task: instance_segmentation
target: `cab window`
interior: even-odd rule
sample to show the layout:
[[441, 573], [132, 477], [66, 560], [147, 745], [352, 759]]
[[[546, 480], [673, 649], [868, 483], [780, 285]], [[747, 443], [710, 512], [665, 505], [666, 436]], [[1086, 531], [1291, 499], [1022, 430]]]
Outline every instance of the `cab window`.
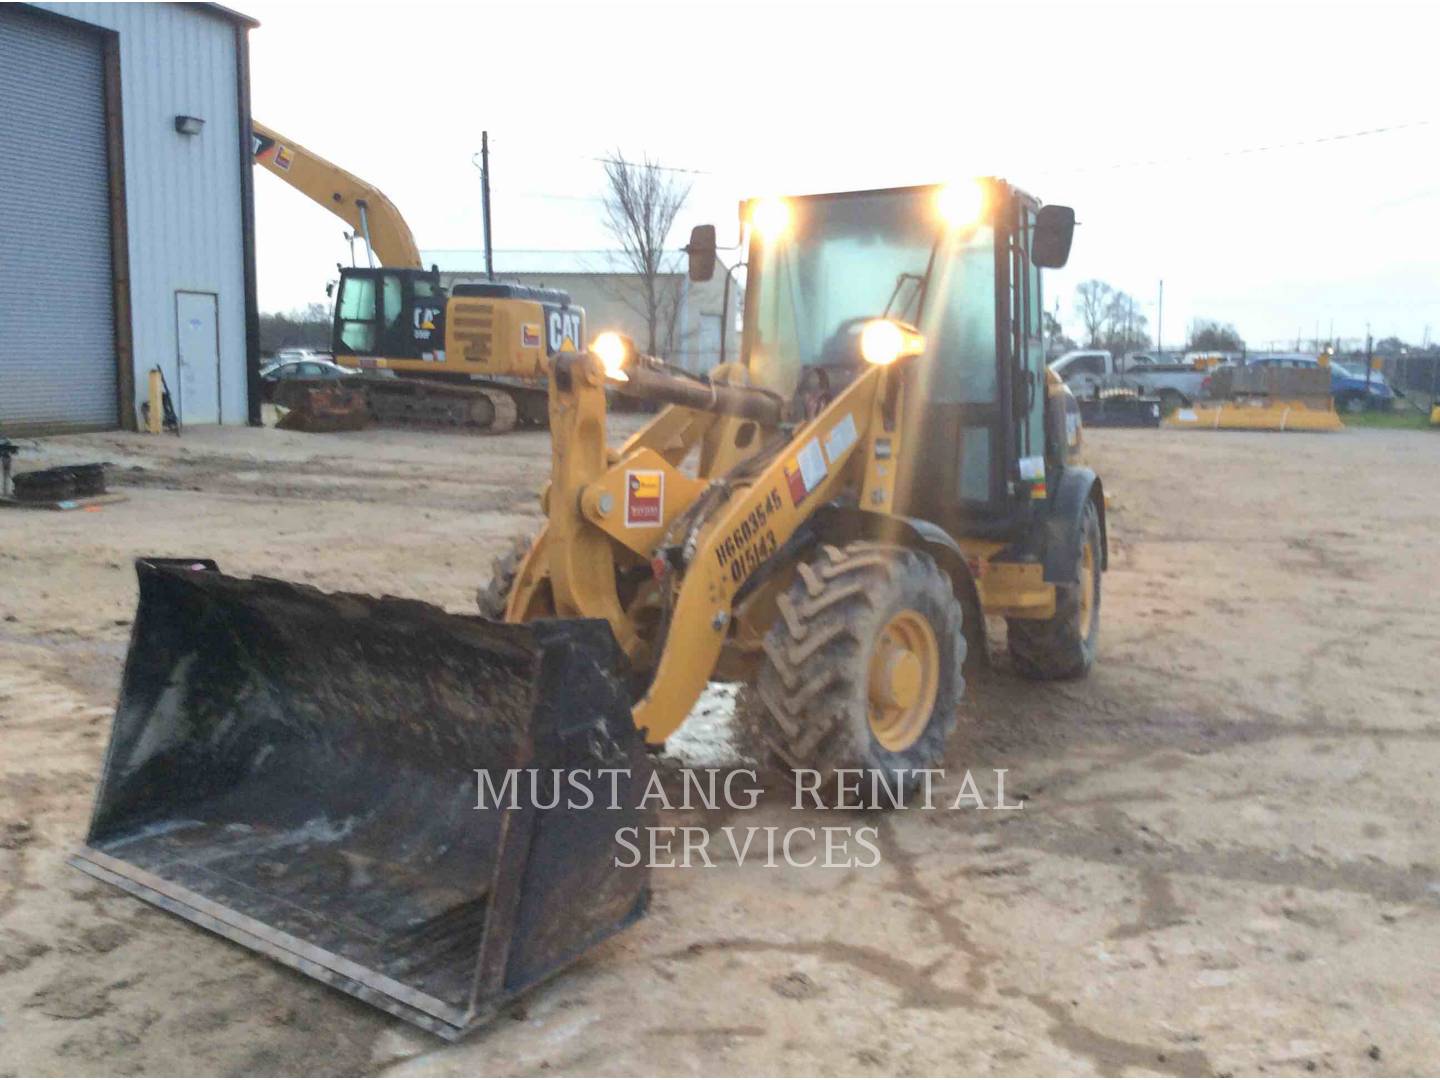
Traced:
[[398, 325], [402, 316], [403, 302], [403, 288], [400, 276], [393, 274], [386, 274], [383, 278], [383, 293], [385, 324], [388, 330]]
[[343, 346], [357, 353], [375, 352], [376, 291], [374, 279], [369, 277], [346, 277], [342, 279], [341, 292], [338, 303], [338, 318], [340, 322], [340, 340]]

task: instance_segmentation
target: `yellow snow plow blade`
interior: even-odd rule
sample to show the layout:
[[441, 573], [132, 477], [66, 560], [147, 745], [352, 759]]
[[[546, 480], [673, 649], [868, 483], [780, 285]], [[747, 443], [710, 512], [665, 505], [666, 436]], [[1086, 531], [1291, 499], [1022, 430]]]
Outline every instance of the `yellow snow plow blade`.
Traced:
[[[648, 824], [636, 787], [650, 777], [649, 760], [631, 719], [619, 648], [603, 620], [551, 619], [520, 626], [454, 614], [417, 601], [334, 593], [274, 579], [224, 576], [207, 560], [139, 560], [140, 602], [88, 837], [71, 862], [80, 869], [208, 929], [449, 1039], [488, 1020], [505, 1003], [643, 915], [649, 893], [646, 870], [620, 865], [617, 831]], [[585, 806], [557, 778], [612, 769], [619, 787]]]
[[1333, 407], [1318, 408], [1299, 401], [1262, 401], [1254, 404], [1231, 400], [1232, 401], [1202, 403], [1192, 407], [1178, 409], [1163, 421], [1163, 427], [1187, 429], [1304, 431], [1341, 431], [1345, 427]]
[[1164, 420], [1164, 427], [1187, 429], [1303, 431], [1339, 431], [1344, 427], [1334, 407], [1330, 391], [1330, 373], [1322, 367], [1290, 368], [1274, 366], [1219, 368], [1210, 379], [1211, 400], [1178, 409]]

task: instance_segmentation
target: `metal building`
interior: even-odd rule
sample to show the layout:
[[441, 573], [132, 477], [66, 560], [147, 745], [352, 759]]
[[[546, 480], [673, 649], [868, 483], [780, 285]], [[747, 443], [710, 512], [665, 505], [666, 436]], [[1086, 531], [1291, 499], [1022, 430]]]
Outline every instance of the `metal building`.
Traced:
[[36, 3], [0, 5], [0, 435], [140, 427], [150, 368], [161, 367], [183, 424], [258, 423], [258, 322], [255, 297], [248, 74], [249, 18], [215, 4]]

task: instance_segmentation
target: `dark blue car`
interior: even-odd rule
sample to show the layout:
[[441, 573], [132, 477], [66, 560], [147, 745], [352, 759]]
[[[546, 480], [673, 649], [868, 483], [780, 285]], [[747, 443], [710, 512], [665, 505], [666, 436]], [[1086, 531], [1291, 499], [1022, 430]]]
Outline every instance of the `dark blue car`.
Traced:
[[[1331, 391], [1337, 411], [1354, 413], [1370, 409], [1388, 410], [1393, 407], [1395, 394], [1380, 371], [1371, 371], [1368, 385], [1364, 371], [1357, 372], [1341, 363], [1332, 360], [1329, 366], [1331, 381]], [[1276, 354], [1251, 358], [1246, 366], [1275, 366], [1316, 368], [1320, 364], [1314, 356], [1291, 354]]]

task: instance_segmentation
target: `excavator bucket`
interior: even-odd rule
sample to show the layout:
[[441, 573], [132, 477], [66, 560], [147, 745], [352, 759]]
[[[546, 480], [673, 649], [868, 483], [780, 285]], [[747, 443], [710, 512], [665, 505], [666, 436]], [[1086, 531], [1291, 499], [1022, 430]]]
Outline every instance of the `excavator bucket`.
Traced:
[[1334, 407], [1330, 391], [1330, 374], [1322, 368], [1291, 368], [1259, 366], [1252, 368], [1220, 368], [1211, 376], [1211, 399], [1177, 409], [1163, 421], [1165, 427], [1187, 429], [1303, 431], [1338, 431], [1344, 427]]
[[226, 577], [208, 560], [139, 560], [140, 602], [87, 841], [71, 861], [82, 870], [444, 1037], [456, 1038], [487, 1019], [503, 1004], [642, 916], [648, 901], [648, 872], [625, 858], [618, 831], [650, 824], [642, 799], [651, 766], [631, 719], [618, 646], [603, 620], [550, 620], [511, 626], [406, 600], [331, 593], [272, 579]]
[[294, 380], [278, 384], [274, 398], [276, 404], [288, 410], [276, 423], [276, 428], [314, 432], [332, 432], [360, 430], [368, 426], [371, 419], [371, 411], [365, 390], [328, 380]]

